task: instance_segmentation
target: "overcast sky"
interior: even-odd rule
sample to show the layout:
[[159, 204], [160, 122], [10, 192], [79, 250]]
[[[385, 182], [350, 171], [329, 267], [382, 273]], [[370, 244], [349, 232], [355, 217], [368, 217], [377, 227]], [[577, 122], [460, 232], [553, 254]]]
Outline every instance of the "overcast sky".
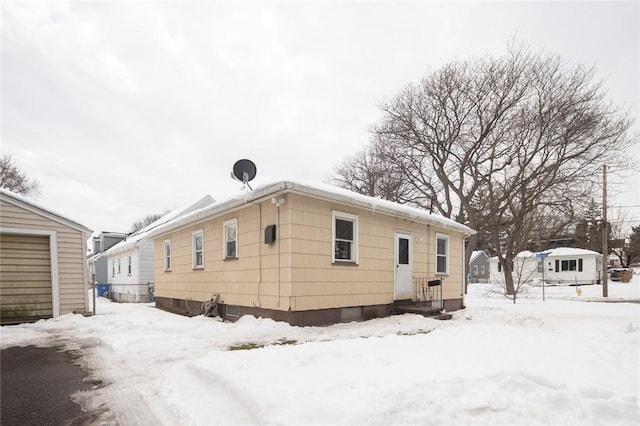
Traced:
[[[368, 129], [379, 117], [378, 102], [452, 60], [505, 52], [506, 43], [515, 36], [535, 50], [560, 54], [571, 64], [595, 65], [598, 77], [605, 79], [611, 101], [640, 118], [640, 2], [545, 2], [356, 2], [278, 3], [144, 2], [2, 3], [1, 124], [2, 152], [13, 155], [19, 167], [42, 184], [42, 193], [37, 202], [96, 230], [127, 231], [134, 221], [148, 214], [182, 206], [210, 193], [217, 201], [239, 192], [242, 185], [228, 177], [236, 159], [251, 158], [259, 167], [254, 186], [280, 179], [327, 181], [335, 165], [364, 147], [369, 141]], [[636, 176], [619, 188], [626, 192], [623, 205], [640, 205], [640, 179]], [[627, 217], [640, 220], [640, 208], [628, 208]], [[633, 155], [640, 157], [638, 144]]]

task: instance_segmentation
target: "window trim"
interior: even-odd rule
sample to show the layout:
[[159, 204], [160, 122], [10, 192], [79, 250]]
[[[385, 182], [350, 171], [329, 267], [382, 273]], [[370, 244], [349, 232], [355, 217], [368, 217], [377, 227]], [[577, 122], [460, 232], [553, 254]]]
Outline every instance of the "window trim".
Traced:
[[[449, 275], [450, 267], [449, 268], [450, 238], [448, 234], [436, 233], [435, 246], [435, 276], [442, 275]], [[445, 253], [446, 254], [442, 255], [438, 253], [438, 240], [445, 240]], [[438, 270], [438, 258], [443, 256], [445, 257], [445, 271], [443, 272]]]
[[[205, 252], [204, 233], [203, 228], [192, 232], [192, 269], [196, 269], [199, 270], [204, 269], [205, 261]], [[199, 236], [202, 240], [201, 255], [201, 261], [202, 261], [201, 265], [197, 264], [196, 238]]]
[[121, 274], [121, 259], [119, 256], [118, 260], [118, 264], [117, 273], [120, 274]]
[[[359, 265], [359, 237], [358, 239], [359, 231], [359, 216], [352, 214], [335, 210], [332, 210], [332, 233], [331, 256], [332, 264], [352, 264]], [[336, 219], [352, 222], [353, 224], [353, 235], [351, 259], [336, 259], [335, 255], [336, 239]]]
[[132, 256], [130, 255], [128, 255], [128, 276], [131, 276], [132, 272]]
[[[168, 240], [164, 240], [163, 249], [163, 259], [164, 271], [167, 272], [171, 272], [172, 254], [171, 239], [166, 239]], [[169, 254], [167, 257], [167, 246], [169, 249]]]
[[[238, 229], [238, 218], [234, 218], [224, 221], [222, 225], [223, 239], [222, 237], [223, 244], [223, 248], [222, 252], [223, 260], [229, 260], [238, 259], [239, 257]], [[234, 225], [235, 229], [235, 255], [229, 256], [227, 252], [228, 249], [227, 244], [228, 244], [227, 237], [227, 228]]]

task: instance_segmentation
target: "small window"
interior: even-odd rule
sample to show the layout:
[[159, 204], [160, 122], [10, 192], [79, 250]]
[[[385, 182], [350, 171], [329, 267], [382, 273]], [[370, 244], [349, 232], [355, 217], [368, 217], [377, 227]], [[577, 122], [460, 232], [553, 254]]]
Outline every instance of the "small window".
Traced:
[[[333, 243], [332, 262], [335, 263], [345, 262], [358, 263], [358, 216], [347, 213], [332, 211], [332, 235]], [[408, 253], [408, 244], [406, 252]]]
[[436, 273], [441, 275], [448, 274], [449, 270], [448, 260], [449, 244], [449, 239], [448, 235], [440, 234], [436, 234]]
[[474, 275], [477, 275], [478, 273], [478, 265], [474, 265], [473, 269], [474, 271]]
[[132, 258], [129, 254], [128, 259], [128, 275], [131, 275], [132, 273]]
[[498, 268], [498, 272], [502, 272], [502, 267], [501, 263], [498, 262], [497, 266]]
[[199, 230], [192, 233], [192, 260], [194, 269], [204, 269], [204, 249], [203, 230]]
[[561, 263], [561, 271], [576, 271], [577, 269], [577, 260], [573, 259], [571, 260], [562, 260]]
[[483, 266], [481, 266], [480, 269], [482, 275], [485, 274], [485, 267]]
[[225, 312], [226, 316], [231, 317], [239, 317], [239, 306], [237, 305], [225, 305]]
[[171, 240], [165, 240], [164, 243], [164, 270], [167, 271], [171, 271]]
[[115, 262], [113, 261], [111, 262], [112, 270], [112, 277], [116, 276], [115, 275]]
[[121, 274], [121, 258], [118, 258], [118, 274]]
[[223, 239], [224, 243], [223, 252], [223, 259], [234, 259], [238, 258], [237, 223], [237, 219], [232, 219], [227, 221], [223, 222]]

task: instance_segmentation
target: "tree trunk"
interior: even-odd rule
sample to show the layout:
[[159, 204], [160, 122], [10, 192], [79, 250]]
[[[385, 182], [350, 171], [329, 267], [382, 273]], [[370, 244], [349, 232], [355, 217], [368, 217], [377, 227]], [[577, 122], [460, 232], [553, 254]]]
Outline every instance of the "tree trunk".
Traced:
[[511, 267], [506, 260], [503, 265], [504, 279], [506, 295], [513, 296], [514, 302], [515, 304], [515, 289], [513, 279], [513, 272]]

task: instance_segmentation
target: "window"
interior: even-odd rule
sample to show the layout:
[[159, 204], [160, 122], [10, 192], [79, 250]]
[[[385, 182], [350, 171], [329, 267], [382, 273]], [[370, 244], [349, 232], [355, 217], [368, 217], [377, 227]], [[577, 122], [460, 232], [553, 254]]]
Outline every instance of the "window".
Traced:
[[128, 259], [128, 275], [131, 275], [132, 273], [132, 258], [129, 254]]
[[112, 270], [112, 277], [116, 276], [115, 275], [115, 262], [113, 261], [111, 262]]
[[192, 233], [192, 260], [194, 269], [204, 269], [204, 251], [203, 230], [199, 230]]
[[232, 219], [227, 221], [223, 222], [223, 239], [224, 243], [223, 252], [223, 259], [234, 259], [238, 258], [237, 230], [237, 219]]
[[121, 258], [118, 258], [118, 274], [122, 273], [121, 272]]
[[502, 272], [502, 267], [501, 263], [498, 262], [497, 268], [498, 266], [498, 272]]
[[165, 240], [164, 243], [164, 256], [163, 254], [164, 262], [164, 270], [167, 271], [171, 271], [171, 240]]
[[332, 240], [333, 245], [332, 260], [333, 263], [358, 263], [358, 216], [347, 213], [332, 211]]
[[473, 267], [474, 275], [477, 275], [478, 273], [478, 265], [474, 265]]
[[440, 234], [436, 234], [436, 274], [448, 274], [448, 263], [449, 239], [448, 235]]
[[560, 261], [556, 260], [556, 272], [558, 272], [558, 261], [560, 264], [560, 271], [577, 271], [577, 260], [573, 259], [571, 260], [562, 260]]
[[480, 268], [481, 273], [480, 271], [481, 274], [485, 274], [485, 268], [486, 267], [482, 266]]

